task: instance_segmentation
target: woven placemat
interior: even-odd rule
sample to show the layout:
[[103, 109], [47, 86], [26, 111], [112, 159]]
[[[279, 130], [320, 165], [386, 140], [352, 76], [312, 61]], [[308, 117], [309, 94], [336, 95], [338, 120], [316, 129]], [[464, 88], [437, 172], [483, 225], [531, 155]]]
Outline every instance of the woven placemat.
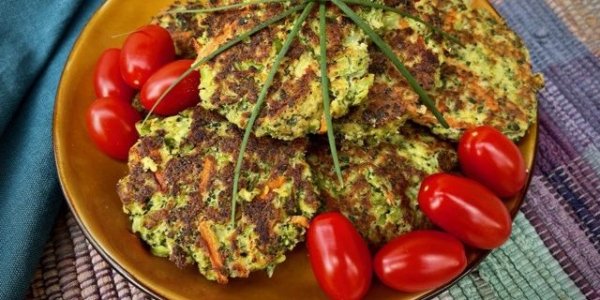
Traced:
[[147, 299], [151, 298], [122, 276], [108, 264], [86, 238], [74, 218], [71, 212], [66, 212], [61, 215], [52, 233], [52, 238], [45, 247], [40, 266], [35, 273], [33, 282], [27, 298], [32, 299]]
[[[535, 175], [530, 186], [526, 203], [515, 221], [513, 235], [505, 245], [491, 254], [477, 269], [438, 297], [446, 299], [600, 299], [600, 33], [600, 1], [574, 0], [496, 0], [491, 1], [519, 35], [523, 37], [531, 51], [534, 67], [545, 75], [546, 85], [540, 96], [540, 141]], [[29, 299], [144, 299], [151, 298], [110, 267], [86, 239], [70, 212], [64, 212], [59, 219], [45, 250], [28, 295]]]

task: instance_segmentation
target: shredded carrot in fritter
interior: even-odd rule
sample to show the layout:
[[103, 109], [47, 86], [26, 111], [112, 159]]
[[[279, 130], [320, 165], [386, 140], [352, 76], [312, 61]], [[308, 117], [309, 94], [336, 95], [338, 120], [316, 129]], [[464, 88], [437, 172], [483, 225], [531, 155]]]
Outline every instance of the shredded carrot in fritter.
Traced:
[[260, 194], [260, 199], [266, 199], [268, 195], [271, 191], [280, 187], [284, 184], [286, 180], [284, 176], [278, 176], [278, 177], [269, 181], [265, 186], [261, 195]]
[[200, 195], [204, 195], [206, 192], [208, 188], [210, 181], [210, 179], [215, 169], [215, 162], [213, 157], [212, 156], [208, 156], [204, 159], [203, 163], [203, 167], [201, 172], [200, 177], [199, 189]]
[[302, 216], [292, 216], [290, 221], [292, 224], [296, 224], [302, 226], [300, 227], [308, 228], [309, 224], [308, 220], [306, 217]]
[[326, 120], [324, 116], [323, 116], [320, 121], [320, 125], [319, 132], [321, 134], [326, 133], [328, 129]]
[[223, 261], [218, 250], [219, 247], [217, 239], [214, 234], [207, 222], [200, 222], [198, 227], [201, 237], [207, 245], [212, 266], [217, 275], [217, 282], [224, 284], [228, 283], [228, 278], [222, 273], [223, 267]]
[[166, 191], [166, 184], [164, 175], [162, 171], [158, 171], [154, 173], [154, 176], [159, 185], [160, 189], [162, 192]]

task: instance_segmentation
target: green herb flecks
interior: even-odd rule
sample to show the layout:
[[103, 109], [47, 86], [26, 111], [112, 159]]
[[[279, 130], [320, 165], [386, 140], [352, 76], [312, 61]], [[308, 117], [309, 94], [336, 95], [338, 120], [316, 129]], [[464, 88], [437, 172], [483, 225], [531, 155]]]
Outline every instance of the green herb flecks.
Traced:
[[321, 85], [324, 113], [326, 122], [328, 139], [331, 153], [334, 165], [335, 172], [341, 185], [343, 186], [343, 179], [342, 175], [336, 147], [335, 138], [333, 130], [332, 118], [330, 110], [329, 83], [329, 79], [327, 75], [327, 44], [326, 21], [326, 3], [320, 3], [319, 8], [319, 28], [320, 50], [320, 55], [319, 59], [321, 75]]
[[196, 13], [194, 14], [207, 13], [221, 11], [230, 10], [247, 6], [262, 4], [276, 3], [289, 2], [293, 0], [257, 0], [255, 1], [250, 1], [244, 2], [228, 5], [212, 7], [197, 9], [189, 9], [181, 8], [170, 10], [169, 9], [168, 13], [176, 13], [174, 14], [183, 13]]
[[382, 52], [394, 65], [407, 81], [411, 87], [419, 96], [421, 101], [433, 114], [443, 127], [448, 128], [449, 126], [441, 114], [436, 107], [433, 101], [396, 55], [391, 48], [380, 36], [376, 34], [374, 30], [351, 9], [347, 4], [340, 0], [330, 0], [341, 10], [359, 27], [363, 30]]
[[282, 13], [270, 18], [249, 30], [249, 31], [243, 33], [230, 40], [208, 55], [198, 60], [187, 70], [180, 76], [168, 87], [154, 104], [145, 118], [142, 124], [145, 123], [152, 113], [170, 91], [186, 77], [194, 71], [201, 65], [211, 60], [218, 55], [235, 45], [263, 29], [283, 19], [292, 14], [301, 10], [305, 7], [305, 3], [291, 7]]
[[281, 49], [275, 58], [266, 80], [262, 87], [256, 103], [246, 125], [244, 135], [241, 143], [234, 173], [233, 188], [233, 194], [231, 206], [231, 222], [233, 226], [235, 223], [236, 207], [238, 196], [239, 181], [241, 169], [243, 163], [245, 150], [252, 131], [253, 126], [261, 110], [267, 96], [270, 87], [279, 68], [281, 62], [287, 53], [293, 41], [296, 37], [302, 25], [308, 16], [314, 5], [314, 2], [310, 2], [304, 5], [304, 9], [300, 16], [296, 18], [291, 30], [291, 31], [286, 38]]
[[[335, 170], [339, 181], [343, 186], [343, 179], [336, 147], [330, 110], [329, 79], [327, 75], [327, 64], [326, 5], [328, 1], [333, 3], [360, 28], [361, 28], [394, 65], [407, 81], [410, 86], [418, 95], [421, 101], [433, 114], [443, 127], [449, 127], [441, 114], [437, 109], [433, 101], [392, 50], [390, 46], [377, 35], [370, 26], [351, 9], [346, 3], [390, 11], [425, 25], [429, 29], [455, 43], [462, 45], [458, 38], [445, 32], [441, 29], [417, 17], [397, 9], [365, 0], [319, 0], [319, 18], [320, 56], [319, 61], [321, 73], [321, 86], [325, 119], [327, 127], [327, 133]], [[211, 60], [223, 52], [263, 29], [299, 11], [304, 10], [296, 19], [284, 43], [280, 48], [265, 82], [261, 89], [259, 96], [246, 125], [234, 173], [231, 213], [231, 222], [235, 225], [236, 206], [238, 199], [239, 180], [245, 152], [254, 124], [259, 115], [277, 71], [292, 42], [297, 36], [300, 28], [314, 6], [316, 0], [307, 0], [267, 20], [254, 27], [248, 31], [233, 38], [208, 55], [196, 61], [193, 65], [176, 80], [169, 87], [156, 102], [146, 117], [145, 122], [165, 96], [182, 80], [201, 65]], [[296, 2], [292, 0], [255, 0], [228, 5], [196, 9], [176, 9], [169, 12], [174, 13], [206, 13], [236, 9], [241, 7], [267, 3]]]
[[440, 28], [416, 16], [402, 11], [396, 8], [391, 7], [381, 4], [373, 2], [366, 0], [342, 0], [343, 2], [377, 9], [381, 9], [387, 11], [393, 12], [405, 18], [410, 19], [422, 24], [434, 32], [459, 45], [463, 47], [465, 46], [458, 38], [453, 35], [447, 33]]

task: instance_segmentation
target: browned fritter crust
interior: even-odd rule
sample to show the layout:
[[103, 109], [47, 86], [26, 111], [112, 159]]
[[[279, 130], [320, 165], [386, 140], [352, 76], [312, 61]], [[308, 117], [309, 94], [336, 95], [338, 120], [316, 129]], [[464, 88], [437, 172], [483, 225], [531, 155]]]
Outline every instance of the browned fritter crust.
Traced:
[[237, 157], [243, 133], [220, 116], [197, 107], [180, 115], [163, 120], [153, 120], [141, 128], [142, 136], [130, 152], [129, 167], [130, 173], [118, 183], [118, 193], [133, 222], [133, 228], [150, 246], [156, 254], [167, 256], [180, 266], [193, 262], [198, 263], [200, 270], [207, 278], [226, 283], [228, 277], [247, 277], [251, 271], [268, 268], [270, 270], [284, 258], [284, 253], [301, 240], [308, 221], [319, 205], [313, 186], [309, 167], [304, 161], [304, 153], [308, 143], [304, 138], [289, 143], [266, 138], [251, 138], [248, 143], [239, 186], [240, 193], [235, 227], [230, 222], [234, 162]]
[[[269, 90], [264, 107], [256, 122], [255, 132], [257, 136], [269, 136], [285, 140], [303, 137], [310, 133], [321, 133], [326, 129], [320, 88], [318, 21], [316, 9], [311, 14], [300, 30], [298, 38], [293, 42], [280, 67]], [[207, 109], [216, 111], [241, 128], [245, 126], [276, 56], [288, 34], [294, 20], [300, 13], [295, 13], [251, 36], [199, 67], [202, 78], [200, 86], [201, 106]], [[358, 104], [365, 99], [373, 77], [367, 71], [369, 59], [365, 35], [351, 22], [341, 14], [335, 6], [329, 5], [327, 11], [327, 54], [330, 59], [328, 73], [331, 83], [331, 112], [334, 117], [339, 117], [347, 113], [349, 108]], [[294, 1], [287, 3], [273, 3], [253, 5], [241, 8], [204, 14], [176, 14], [168, 11], [156, 17], [154, 22], [168, 29], [174, 37], [182, 53], [188, 53], [193, 48], [198, 58], [207, 56], [224, 43], [300, 2]], [[203, 8], [234, 3], [239, 1], [218, 0], [211, 2], [202, 2]], [[191, 33], [195, 36], [193, 42], [183, 42]], [[192, 5], [176, 4], [171, 9], [187, 7]]]
[[[394, 14], [384, 14], [383, 20], [389, 20], [378, 32], [430, 96], [450, 127], [446, 129], [420, 101], [417, 95], [393, 64], [374, 45], [370, 47], [371, 64], [368, 71], [376, 75], [373, 88], [387, 86], [388, 94], [384, 96], [395, 108], [380, 107], [379, 101], [365, 101], [345, 117], [336, 121], [337, 129], [345, 138], [357, 141], [364, 139], [379, 139], [401, 127], [408, 119], [432, 129], [433, 133], [447, 139], [456, 141], [465, 129], [486, 124], [496, 127], [513, 140], [517, 140], [523, 136], [531, 123], [535, 121], [537, 106], [536, 93], [543, 85], [543, 78], [532, 71], [529, 55], [521, 39], [502, 21], [483, 10], [467, 8], [467, 0], [432, 0], [428, 1], [386, 1], [403, 11], [415, 15], [457, 37], [463, 45], [459, 45], [412, 20], [398, 17], [392, 21]], [[375, 111], [384, 110], [381, 114], [365, 119], [365, 112]]]
[[[288, 140], [303, 136], [310, 133], [319, 133], [324, 129], [320, 85], [320, 73], [317, 59], [319, 39], [314, 26], [317, 11], [313, 11], [301, 29], [299, 35], [282, 61], [268, 94], [264, 106], [257, 120], [255, 131], [257, 136], [268, 135], [277, 138]], [[223, 53], [200, 69], [203, 75], [210, 74], [207, 81], [201, 84], [201, 103], [205, 108], [218, 111], [240, 127], [244, 127], [256, 102], [274, 58], [289, 33], [289, 29], [294, 21], [294, 15], [259, 32], [249, 38], [246, 42], [238, 44]], [[335, 17], [328, 18], [328, 56], [331, 61], [330, 75], [340, 77], [348, 76], [348, 81], [354, 80], [353, 75], [359, 78], [366, 74], [366, 62], [361, 62], [365, 67], [363, 74], [344, 74], [335, 63], [344, 57], [343, 51], [349, 51], [344, 44], [344, 36], [349, 34], [355, 27], [346, 18], [342, 17], [336, 8], [330, 7], [328, 14]], [[246, 20], [243, 26], [233, 25], [219, 34], [226, 36], [233, 36], [283, 11], [283, 6], [271, 5], [251, 14], [241, 10], [236, 20]], [[335, 117], [345, 114], [348, 106], [354, 105], [366, 97], [347, 96], [347, 91], [339, 97], [334, 93], [332, 100], [332, 113]], [[210, 41], [197, 52], [200, 57], [206, 55], [213, 44], [223, 37], [209, 35], [206, 40]], [[364, 59], [368, 59], [365, 44]], [[225, 18], [215, 13], [214, 18]]]
[[430, 223], [418, 208], [417, 195], [420, 184], [424, 177], [434, 173], [452, 170], [456, 164], [456, 155], [453, 145], [439, 140], [429, 134], [427, 130], [414, 125], [407, 125], [396, 136], [389, 136], [387, 140], [376, 145], [358, 145], [348, 141], [338, 141], [339, 149], [338, 155], [341, 164], [344, 186], [340, 187], [335, 174], [327, 141], [321, 138], [311, 144], [308, 158], [325, 204], [325, 208], [331, 210], [339, 210], [351, 220], [359, 232], [372, 244], [379, 245], [388, 241], [401, 234], [414, 230], [429, 227]]
[[[336, 122], [347, 138], [356, 140], [398, 129], [409, 119], [432, 129], [434, 133], [446, 139], [457, 140], [465, 129], [484, 124], [496, 127], [513, 140], [519, 140], [536, 117], [537, 104], [536, 93], [543, 85], [542, 76], [533, 73], [528, 53], [520, 38], [504, 23], [483, 10], [471, 9], [464, 0], [401, 1], [385, 0], [386, 4], [418, 17], [457, 37], [463, 46], [454, 43], [416, 22], [392, 13], [354, 7], [384, 39], [434, 101], [451, 128], [443, 128], [392, 64], [375, 46], [371, 45], [366, 60], [370, 61], [367, 76], [375, 76], [369, 96], [381, 98], [382, 84], [390, 87], [386, 95], [391, 105], [381, 106], [381, 100], [370, 101], [363, 99], [348, 100], [338, 111], [334, 96], [332, 104], [334, 118], [344, 116], [350, 107], [356, 106], [351, 115]], [[270, 27], [224, 53], [205, 70], [215, 70], [208, 80], [215, 83], [215, 91], [210, 87], [202, 87], [207, 99], [201, 99], [205, 108], [218, 111], [239, 127], [243, 127], [256, 100], [261, 86], [260, 81], [273, 56], [273, 46], [286, 38], [282, 31], [290, 26], [294, 18], [290, 17], [279, 25]], [[301, 31], [300, 40], [295, 42], [283, 63], [256, 126], [257, 136], [268, 135], [284, 139], [291, 139], [311, 133], [322, 133], [326, 129], [320, 105], [306, 106], [307, 98], [318, 97], [318, 66], [309, 67], [301, 76], [290, 76], [291, 69], [284, 69], [300, 59], [303, 54], [314, 52], [319, 39], [309, 22], [315, 18], [314, 11]], [[189, 37], [191, 31], [195, 37], [195, 50], [200, 56], [204, 56], [228, 39], [283, 10], [282, 4], [267, 4], [200, 16], [196, 15], [164, 15], [158, 18], [159, 22], [168, 28], [181, 28], [175, 37]], [[345, 17], [329, 17], [328, 22], [328, 56], [330, 61], [340, 53], [344, 53], [343, 39], [357, 28]], [[219, 0], [204, 5], [219, 5], [236, 1]], [[330, 16], [342, 15], [336, 8], [329, 8]], [[240, 62], [250, 62], [257, 64], [240, 68]]]
[[176, 1], [162, 12], [152, 18], [151, 23], [163, 27], [170, 33], [175, 45], [177, 55], [184, 58], [192, 59], [196, 58], [196, 52], [197, 44], [195, 38], [196, 32], [201, 32], [200, 21], [201, 19], [199, 15], [195, 14], [174, 14], [169, 11], [179, 9], [197, 9], [201, 7], [199, 3]]

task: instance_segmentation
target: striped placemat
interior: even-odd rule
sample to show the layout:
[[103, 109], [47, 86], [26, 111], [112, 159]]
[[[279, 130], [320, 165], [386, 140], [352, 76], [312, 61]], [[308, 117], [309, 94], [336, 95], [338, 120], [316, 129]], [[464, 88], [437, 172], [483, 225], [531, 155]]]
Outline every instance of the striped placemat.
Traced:
[[86, 238], [70, 212], [66, 212], [59, 218], [52, 234], [53, 238], [46, 244], [40, 266], [35, 273], [33, 283], [27, 298], [32, 299], [144, 299], [149, 298], [145, 293], [138, 289], [109, 265], [89, 242]]
[[[476, 270], [438, 297], [444, 299], [600, 299], [600, 1], [572, 0], [497, 0], [492, 2], [509, 23], [525, 40], [531, 52], [535, 69], [545, 75], [546, 87], [540, 94], [540, 139], [538, 161], [526, 202], [515, 222], [511, 239], [502, 247], [491, 254]], [[28, 295], [30, 299], [144, 299], [150, 298], [108, 265], [84, 236], [70, 212], [65, 212], [60, 218], [48, 243]]]

